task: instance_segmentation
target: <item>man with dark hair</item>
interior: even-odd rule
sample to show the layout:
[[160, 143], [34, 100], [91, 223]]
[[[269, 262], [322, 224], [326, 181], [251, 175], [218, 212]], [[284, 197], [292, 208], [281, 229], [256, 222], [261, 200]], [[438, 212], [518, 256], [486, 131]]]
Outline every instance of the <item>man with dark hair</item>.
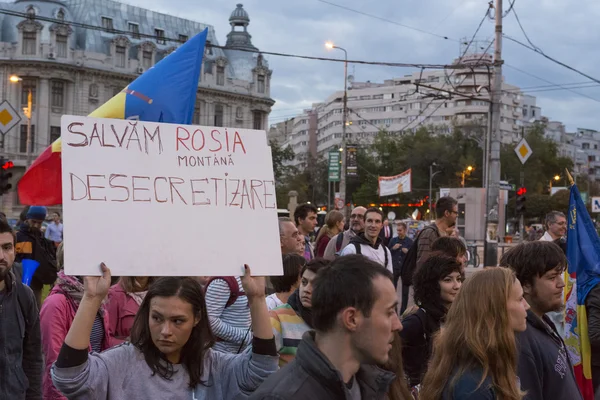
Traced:
[[379, 235], [382, 228], [383, 212], [377, 208], [368, 208], [365, 214], [365, 231], [352, 238], [349, 245], [345, 247], [341, 253], [341, 256], [356, 254], [361, 254], [383, 266], [393, 273], [392, 257], [389, 249], [383, 243]]
[[[403, 222], [399, 222], [397, 225], [397, 232], [398, 236], [392, 238], [388, 245], [391, 252], [394, 275], [394, 286], [397, 287], [397, 283], [400, 276], [402, 263], [408, 251], [414, 242], [406, 235], [407, 231], [407, 225]], [[408, 297], [408, 286], [405, 293]]]
[[294, 212], [294, 218], [298, 231], [304, 238], [304, 258], [308, 261], [314, 258], [314, 252], [310, 240], [310, 235], [314, 233], [314, 230], [317, 225], [317, 209], [314, 205], [307, 203], [298, 206]]
[[282, 256], [283, 268], [283, 275], [269, 277], [274, 293], [266, 297], [267, 307], [269, 311], [286, 303], [291, 295], [299, 286], [302, 268], [306, 265], [306, 261], [303, 256], [296, 254], [286, 254]]
[[300, 342], [304, 333], [313, 328], [312, 319], [312, 303], [313, 283], [319, 271], [323, 268], [329, 265], [330, 262], [321, 258], [316, 258], [305, 264], [301, 271], [301, 282], [299, 288], [291, 295], [286, 304], [270, 311], [271, 322], [275, 339], [277, 350], [280, 356], [279, 365], [282, 367], [294, 359]]
[[432, 252], [438, 252], [455, 259], [461, 264], [464, 272], [464, 268], [466, 268], [467, 258], [467, 249], [464, 243], [458, 238], [454, 237], [447, 236], [445, 237], [440, 237], [434, 241], [431, 247]]
[[16, 236], [16, 261], [21, 262], [25, 259], [31, 259], [37, 261], [39, 264], [32, 278], [30, 286], [36, 297], [38, 308], [41, 306], [41, 296], [43, 285], [53, 285], [56, 279], [58, 271], [56, 263], [56, 247], [52, 242], [44, 238], [41, 231], [42, 226], [47, 214], [47, 207], [39, 206], [31, 206], [27, 212], [25, 222], [20, 226]]
[[42, 361], [41, 338], [39, 320], [39, 312], [34, 294], [30, 288], [20, 282], [11, 270], [15, 259], [15, 234], [5, 220], [0, 220], [0, 373], [2, 377], [0, 381], [0, 399], [42, 399], [41, 385], [43, 365]]
[[52, 222], [48, 224], [45, 234], [45, 238], [53, 242], [57, 248], [63, 240], [63, 225], [61, 221], [60, 213], [54, 212], [52, 215]]
[[446, 231], [450, 228], [455, 226], [458, 213], [458, 203], [454, 198], [447, 196], [440, 198], [436, 203], [435, 207], [436, 215], [436, 221], [428, 227], [425, 227], [419, 235], [417, 255], [417, 268], [419, 268], [427, 258], [431, 252], [431, 244], [438, 238], [447, 235]]
[[562, 250], [553, 242], [535, 241], [520, 244], [508, 250], [501, 258], [500, 265], [514, 270], [523, 288], [525, 298], [531, 307], [527, 312], [527, 330], [517, 334], [519, 349], [518, 375], [520, 379], [521, 389], [527, 393], [527, 398], [532, 400], [553, 399], [582, 399], [564, 341], [551, 320], [545, 313], [553, 311], [560, 311], [564, 308], [563, 295], [564, 282], [562, 276], [567, 266], [567, 260]]
[[331, 238], [327, 246], [323, 258], [333, 261], [339, 254], [350, 242], [353, 237], [364, 231], [365, 223], [365, 215], [367, 208], [360, 206], [353, 208], [350, 217], [349, 224], [349, 228], [345, 231], [336, 235]]
[[391, 272], [361, 255], [351, 255], [337, 258], [330, 266], [321, 270], [315, 279], [312, 297], [312, 319], [314, 330], [305, 333], [299, 346], [294, 360], [287, 366], [269, 377], [249, 399], [385, 399], [390, 383], [395, 379], [394, 374], [375, 367], [387, 363], [395, 332], [401, 330], [402, 326], [395, 310], [398, 303]]
[[293, 221], [288, 217], [279, 217], [278, 221], [279, 227], [281, 251], [283, 255], [288, 254], [295, 254], [304, 255], [304, 237], [299, 233], [297, 228]]

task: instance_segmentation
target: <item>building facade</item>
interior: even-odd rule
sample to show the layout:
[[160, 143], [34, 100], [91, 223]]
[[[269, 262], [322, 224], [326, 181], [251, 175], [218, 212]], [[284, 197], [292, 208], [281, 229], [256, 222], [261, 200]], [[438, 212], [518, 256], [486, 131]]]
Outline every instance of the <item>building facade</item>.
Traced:
[[[357, 82], [350, 76], [348, 80], [348, 117], [346, 129], [347, 141], [351, 143], [367, 143], [372, 141], [379, 131], [384, 130], [391, 135], [400, 135], [407, 132], [414, 132], [422, 126], [441, 134], [451, 132], [454, 126], [460, 127], [471, 135], [483, 145], [485, 133], [488, 128], [490, 75], [485, 64], [492, 64], [491, 54], [470, 54], [462, 59], [462, 64], [477, 63], [478, 67], [448, 71], [442, 70], [427, 70], [384, 81], [383, 83]], [[321, 158], [329, 151], [340, 147], [343, 127], [343, 90], [330, 95], [324, 102], [315, 104], [294, 119], [294, 126], [291, 136], [287, 142], [298, 155], [292, 164], [299, 167], [305, 167], [309, 152]], [[531, 118], [532, 109], [541, 119], [541, 110], [535, 106], [535, 98], [531, 96], [524, 97], [518, 87], [503, 82], [502, 89], [501, 123], [500, 127], [502, 142], [513, 143], [520, 139], [523, 127]], [[478, 99], [470, 99], [454, 94], [459, 92]]]
[[[21, 109], [27, 106], [27, 93], [32, 92], [31, 135], [31, 149], [34, 158], [60, 136], [60, 119], [63, 114], [87, 115], [111, 98], [137, 77], [172, 52], [182, 43], [208, 27], [207, 45], [202, 65], [193, 122], [200, 125], [266, 129], [269, 113], [274, 102], [270, 96], [270, 81], [272, 73], [266, 60], [252, 43], [248, 28], [251, 19], [239, 3], [229, 18], [231, 29], [227, 36], [226, 49], [207, 46], [220, 43], [212, 26], [109, 0], [46, 0], [28, 1], [18, 0], [13, 3], [0, 3], [0, 97], [10, 103], [22, 117], [22, 121], [5, 135], [3, 153], [15, 163], [13, 191], [26, 166], [27, 121]], [[20, 206], [15, 192], [2, 198], [4, 211], [11, 212]], [[8, 78], [15, 75], [22, 79], [16, 83], [11, 83]]]

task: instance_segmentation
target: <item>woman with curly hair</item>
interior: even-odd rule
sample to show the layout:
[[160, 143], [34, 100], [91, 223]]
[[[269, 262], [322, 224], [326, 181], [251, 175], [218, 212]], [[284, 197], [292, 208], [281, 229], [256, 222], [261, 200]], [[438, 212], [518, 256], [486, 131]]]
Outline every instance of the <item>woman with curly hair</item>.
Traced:
[[439, 331], [449, 309], [460, 289], [464, 278], [461, 264], [455, 259], [440, 253], [433, 253], [416, 272], [413, 279], [414, 299], [419, 308], [413, 313], [405, 317], [402, 321], [403, 329], [400, 333], [403, 344], [402, 356], [404, 368], [409, 379], [410, 387], [415, 387], [419, 385], [425, 373], [432, 349], [433, 336]]
[[499, 267], [486, 269], [475, 273], [465, 282], [447, 316], [444, 327], [435, 341], [433, 353], [427, 372], [423, 380], [419, 400], [446, 400], [459, 399], [482, 400], [492, 399], [513, 400], [521, 400], [524, 395], [520, 388], [517, 372], [518, 353], [515, 332], [524, 332], [527, 327], [527, 310], [529, 306], [523, 296], [523, 290], [519, 281], [511, 270]]

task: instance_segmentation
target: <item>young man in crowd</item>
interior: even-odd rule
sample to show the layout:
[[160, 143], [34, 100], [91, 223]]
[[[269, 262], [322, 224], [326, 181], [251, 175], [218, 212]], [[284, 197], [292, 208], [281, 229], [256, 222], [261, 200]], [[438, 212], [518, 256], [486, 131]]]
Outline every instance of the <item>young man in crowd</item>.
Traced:
[[[402, 263], [408, 251], [413, 244], [413, 240], [407, 236], [407, 225], [403, 221], [397, 224], [397, 236], [391, 239], [388, 245], [392, 255], [392, 259], [394, 274], [394, 286], [397, 287], [397, 283], [400, 276]], [[407, 296], [408, 294], [408, 287], [407, 289]]]
[[458, 203], [454, 198], [447, 196], [440, 198], [436, 203], [435, 207], [436, 217], [436, 221], [432, 224], [424, 228], [420, 233], [418, 237], [417, 268], [420, 267], [427, 258], [431, 252], [431, 245], [439, 237], [447, 236], [447, 230], [455, 226], [458, 214]]
[[502, 257], [500, 265], [513, 269], [522, 285], [525, 298], [531, 307], [527, 312], [527, 330], [516, 335], [520, 352], [519, 356], [518, 373], [522, 390], [527, 392], [527, 400], [562, 399], [576, 400], [582, 399], [573, 370], [573, 366], [567, 352], [565, 344], [554, 324], [545, 313], [560, 311], [564, 308], [563, 295], [564, 282], [562, 277], [567, 265], [567, 259], [559, 246], [551, 242], [541, 241], [521, 243], [507, 251]]
[[312, 318], [314, 330], [305, 333], [300, 343], [294, 360], [284, 368], [269, 377], [250, 398], [255, 400], [266, 399], [384, 399], [395, 374], [375, 367], [387, 363], [395, 332], [401, 330], [402, 326], [396, 312], [398, 302], [393, 283], [392, 273], [364, 256], [351, 255], [337, 258], [330, 266], [320, 270], [315, 281], [312, 297]]
[[365, 214], [365, 228], [364, 232], [359, 234], [350, 240], [350, 244], [341, 252], [341, 256], [356, 254], [361, 254], [374, 261], [386, 268], [393, 274], [393, 270], [392, 257], [389, 249], [383, 243], [379, 235], [383, 225], [383, 212], [377, 208], [369, 208]]
[[34, 294], [30, 288], [20, 282], [11, 271], [15, 258], [15, 236], [11, 228], [6, 221], [0, 219], [0, 372], [2, 376], [0, 380], [0, 399], [15, 399], [42, 400], [41, 386], [43, 369], [40, 328], [39, 312]]
[[41, 306], [41, 301], [43, 285], [50, 285], [54, 284], [58, 272], [56, 262], [56, 246], [50, 241], [44, 238], [41, 231], [42, 225], [45, 220], [47, 213], [46, 207], [38, 206], [31, 206], [26, 213], [25, 221], [20, 227], [16, 235], [16, 261], [21, 262], [25, 259], [31, 259], [37, 261], [39, 264], [32, 278], [30, 286], [35, 295], [38, 306], [38, 310]]
[[349, 229], [332, 237], [327, 246], [323, 258], [333, 261], [340, 252], [349, 244], [351, 239], [360, 233], [364, 231], [365, 223], [365, 213], [367, 209], [365, 207], [359, 206], [352, 210], [349, 223]]
[[315, 228], [317, 225], [317, 208], [311, 204], [306, 203], [298, 206], [294, 212], [294, 220], [297, 226], [298, 231], [304, 238], [304, 251], [303, 255], [308, 262], [314, 257], [314, 252], [310, 240], [310, 235], [314, 233]]

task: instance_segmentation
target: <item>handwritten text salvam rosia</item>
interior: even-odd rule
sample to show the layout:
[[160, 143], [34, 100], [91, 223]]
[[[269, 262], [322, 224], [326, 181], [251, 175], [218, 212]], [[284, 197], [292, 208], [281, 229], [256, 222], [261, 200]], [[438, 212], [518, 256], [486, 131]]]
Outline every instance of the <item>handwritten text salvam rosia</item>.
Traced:
[[[71, 201], [89, 201], [122, 203], [131, 202], [166, 204], [179, 204], [191, 206], [248, 208], [253, 209], [276, 209], [274, 180], [244, 176], [235, 162], [242, 157], [248, 157], [247, 150], [241, 135], [236, 131], [225, 128], [210, 128], [210, 132], [193, 126], [178, 126], [169, 130], [168, 138], [161, 132], [161, 125], [132, 121], [127, 124], [102, 123], [96, 121], [92, 123], [74, 122], [67, 126], [65, 145], [76, 148], [88, 147], [107, 152], [116, 149], [144, 154], [162, 163], [174, 162], [181, 170], [181, 174], [160, 175], [128, 174], [125, 170], [112, 173], [84, 174], [69, 172], [70, 195]], [[220, 168], [216, 171], [211, 171], [212, 167], [226, 167], [225, 172]], [[166, 151], [164, 144], [170, 144]], [[174, 143], [164, 143], [165, 139]]]

